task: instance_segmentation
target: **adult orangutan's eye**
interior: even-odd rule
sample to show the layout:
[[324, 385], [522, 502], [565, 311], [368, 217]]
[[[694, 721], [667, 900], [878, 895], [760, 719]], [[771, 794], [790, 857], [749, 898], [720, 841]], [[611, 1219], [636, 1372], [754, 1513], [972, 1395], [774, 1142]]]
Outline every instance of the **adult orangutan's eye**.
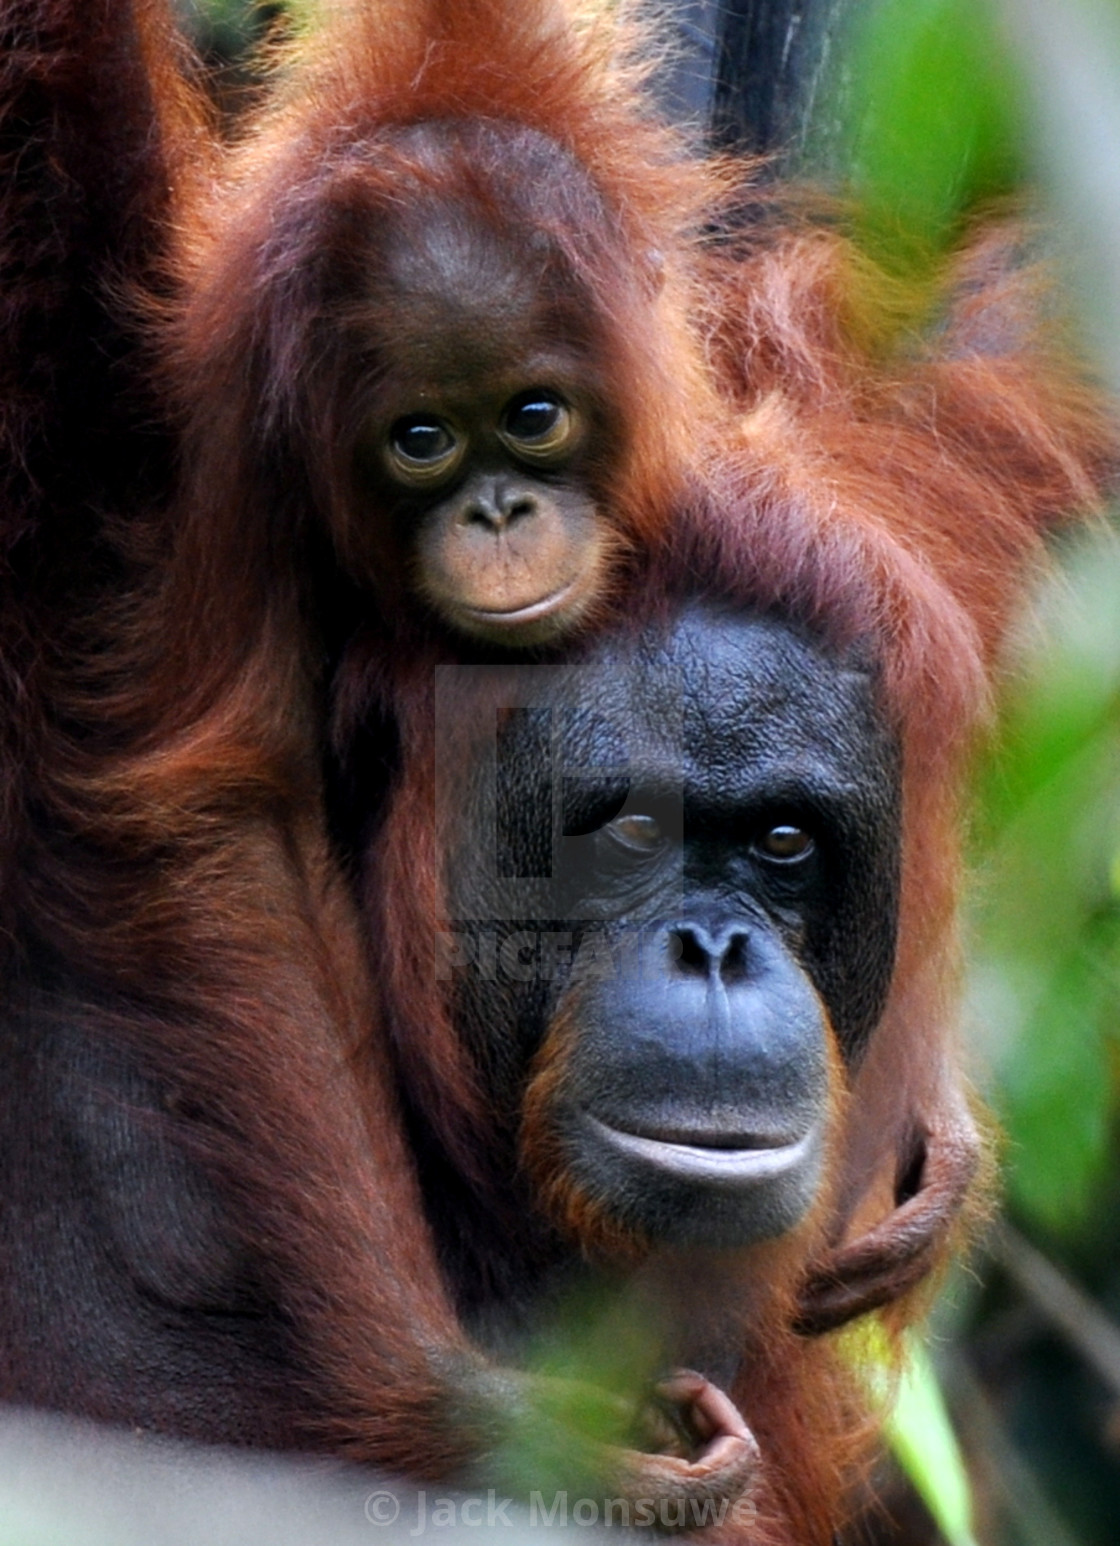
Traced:
[[618, 844], [636, 853], [649, 854], [656, 852], [665, 840], [665, 834], [661, 825], [652, 815], [630, 813], [619, 816], [604, 828]]
[[803, 829], [793, 824], [780, 823], [761, 833], [754, 840], [753, 847], [764, 858], [781, 862], [795, 861], [808, 856], [815, 848], [812, 837]]

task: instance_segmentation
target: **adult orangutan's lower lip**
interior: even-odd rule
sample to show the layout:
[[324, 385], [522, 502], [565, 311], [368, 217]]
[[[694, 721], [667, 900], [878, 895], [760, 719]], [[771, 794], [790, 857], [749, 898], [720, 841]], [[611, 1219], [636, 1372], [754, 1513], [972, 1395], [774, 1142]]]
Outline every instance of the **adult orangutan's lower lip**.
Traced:
[[722, 1137], [716, 1142], [681, 1141], [674, 1137], [634, 1133], [610, 1126], [585, 1111], [584, 1118], [599, 1140], [616, 1152], [684, 1180], [752, 1184], [775, 1178], [800, 1167], [808, 1161], [820, 1136], [816, 1127], [787, 1142], [757, 1139], [752, 1135]]

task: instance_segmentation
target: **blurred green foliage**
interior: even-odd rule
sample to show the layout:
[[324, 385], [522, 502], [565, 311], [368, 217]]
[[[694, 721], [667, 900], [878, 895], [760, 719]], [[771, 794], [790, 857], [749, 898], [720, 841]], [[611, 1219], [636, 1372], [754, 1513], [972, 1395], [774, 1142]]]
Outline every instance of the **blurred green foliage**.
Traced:
[[1011, 1202], [1019, 1216], [1057, 1238], [1074, 1238], [1100, 1223], [1097, 1204], [1114, 1164], [1120, 994], [1120, 546], [1102, 536], [1070, 552], [1062, 580], [1049, 586], [1041, 620], [1024, 653], [1020, 678], [1009, 696], [998, 743], [982, 774], [976, 847], [983, 878], [975, 909], [973, 1021], [986, 1035], [994, 1071], [993, 1097], [1008, 1134], [1007, 1177]]
[[[972, 847], [973, 903], [970, 916], [968, 1036], [978, 1046], [989, 1093], [1005, 1132], [1005, 1175], [1009, 1207], [1026, 1232], [1103, 1283], [1120, 1279], [1120, 1255], [1114, 1223], [1118, 1165], [1117, 1118], [1120, 1067], [1120, 542], [1104, 531], [1066, 547], [1059, 577], [1045, 587], [1036, 621], [1021, 637], [995, 743], [979, 769]], [[971, 0], [879, 0], [851, 8], [847, 56], [837, 73], [847, 125], [844, 184], [852, 202], [854, 235], [884, 268], [934, 285], [943, 259], [976, 212], [1025, 187], [1034, 164], [1049, 173], [1068, 221], [1072, 186], [1108, 233], [1120, 230], [1120, 180], [1104, 185], [1092, 170], [1108, 149], [1085, 135], [1105, 131], [1104, 94], [1120, 95], [1120, 59], [1104, 64], [1104, 91], [1094, 103], [1080, 53], [1059, 61], [1043, 43], [1062, 4], [1040, 8], [1025, 1], [996, 7]], [[944, 1501], [959, 1496], [962, 1468], [953, 1446], [939, 1443], [925, 1424], [934, 1375], [924, 1364], [896, 1408], [889, 1431], [895, 1456], [938, 1517], [946, 1540], [958, 1539], [959, 1524], [944, 1519]], [[1116, 1510], [1120, 1488], [1105, 1502], [1092, 1460], [1072, 1478], [1066, 1456], [1066, 1502], [1085, 1519], [1086, 1539], [1114, 1539], [1088, 1522]], [[1033, 1407], [1007, 1410], [1006, 1422], [1034, 1433], [1032, 1455], [1053, 1480], [1045, 1428], [1078, 1419]], [[1097, 364], [1118, 380], [1120, 338], [1109, 336], [1111, 311], [1102, 304], [1084, 318], [1086, 335], [1102, 349]], [[1082, 285], [1082, 293], [1117, 298], [1116, 247], [1101, 242], [1094, 285]], [[1072, 0], [1068, 21], [1120, 17], [1116, 0], [1086, 6]], [[1021, 1538], [1008, 1519], [999, 1540]], [[928, 289], [923, 302], [928, 316], [937, 303]]]
[[540, 1327], [521, 1363], [535, 1379], [494, 1461], [493, 1472], [511, 1492], [524, 1496], [537, 1489], [547, 1495], [563, 1489], [594, 1493], [611, 1484], [613, 1471], [600, 1446], [628, 1446], [635, 1442], [648, 1407], [648, 1394], [660, 1371], [662, 1332], [654, 1306], [636, 1303], [617, 1282], [590, 1282], [561, 1298], [553, 1316]]
[[1022, 183], [1021, 124], [1023, 108], [1017, 78], [996, 42], [990, 13], [974, 0], [878, 0], [853, 8], [847, 51], [849, 78], [846, 91], [846, 159], [849, 188], [855, 199], [861, 235], [876, 257], [892, 270], [908, 271], [938, 256], [958, 232], [962, 218], [979, 205], [1010, 192]]
[[[1007, 1130], [1009, 1192], [1021, 1217], [1061, 1236], [1088, 1224], [1113, 1154], [1120, 974], [1120, 570], [1114, 545], [1097, 543], [1072, 555], [1066, 578], [1051, 590], [1031, 648], [1022, 656], [994, 751], [979, 775], [974, 857], [982, 883], [973, 929], [973, 1021], [984, 1034], [994, 1076], [992, 1097]], [[1030, 157], [1031, 128], [1025, 91], [993, 10], [972, 0], [879, 0], [854, 11], [849, 43], [848, 178], [857, 235], [889, 269], [925, 264], [931, 274], [976, 211], [1023, 186]]]

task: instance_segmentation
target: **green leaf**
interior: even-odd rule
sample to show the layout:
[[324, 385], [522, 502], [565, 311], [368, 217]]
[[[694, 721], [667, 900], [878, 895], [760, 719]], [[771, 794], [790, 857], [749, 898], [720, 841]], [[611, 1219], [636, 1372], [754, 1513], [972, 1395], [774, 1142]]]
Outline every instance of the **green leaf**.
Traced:
[[893, 1456], [923, 1501], [949, 1546], [978, 1546], [973, 1532], [971, 1483], [943, 1397], [939, 1381], [925, 1345], [913, 1334], [905, 1338], [905, 1363], [896, 1388], [892, 1378], [893, 1365], [881, 1327], [874, 1323], [846, 1341], [849, 1354], [877, 1406], [887, 1410], [883, 1429]]
[[907, 1363], [900, 1382], [896, 1404], [885, 1425], [890, 1449], [924, 1501], [949, 1546], [977, 1546], [972, 1527], [972, 1502], [970, 1481], [933, 1365], [925, 1346], [914, 1337], [907, 1342]]

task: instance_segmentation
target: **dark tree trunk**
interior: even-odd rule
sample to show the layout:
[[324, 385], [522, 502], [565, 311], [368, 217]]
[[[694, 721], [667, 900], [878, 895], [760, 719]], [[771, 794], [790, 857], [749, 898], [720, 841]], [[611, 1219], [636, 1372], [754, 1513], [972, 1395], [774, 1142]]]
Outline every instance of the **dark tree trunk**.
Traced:
[[677, 52], [670, 66], [663, 71], [659, 92], [667, 114], [677, 122], [696, 124], [715, 145], [773, 156], [776, 170], [829, 170], [836, 159], [839, 137], [839, 106], [845, 83], [836, 63], [842, 36], [859, 0], [681, 0], [672, 7], [670, 24], [676, 36]]

